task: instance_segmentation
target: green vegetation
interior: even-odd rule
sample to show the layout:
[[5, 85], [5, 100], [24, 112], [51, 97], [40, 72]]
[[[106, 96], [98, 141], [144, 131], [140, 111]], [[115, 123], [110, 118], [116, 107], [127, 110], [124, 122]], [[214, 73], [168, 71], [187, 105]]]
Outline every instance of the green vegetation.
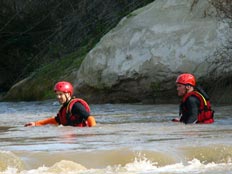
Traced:
[[[49, 0], [45, 1], [3, 0], [0, 4], [0, 52], [1, 57], [0, 62], [1, 66], [0, 71], [0, 92], [5, 93], [15, 84], [35, 72], [34, 78], [41, 73], [42, 77], [42, 71], [48, 76], [58, 77], [65, 70], [75, 68], [82, 60], [84, 55], [93, 47], [95, 43], [111, 29], [116, 26], [120, 19], [134, 10], [147, 4], [154, 0], [139, 0], [125, 1], [127, 0], [112, 1], [108, 0], [104, 1], [98, 0], [94, 1], [83, 0], [57, 1]], [[79, 60], [74, 60], [77, 56]], [[1, 75], [2, 74], [7, 74], [7, 76]], [[60, 67], [60, 71], [56, 70]], [[83, 54], [79, 52], [84, 52]]]
[[78, 49], [78, 50], [59, 59], [49, 64], [45, 65], [38, 69], [33, 73], [33, 77], [32, 79], [30, 88], [32, 88], [33, 89], [32, 96], [26, 99], [29, 100], [39, 100], [52, 99], [54, 98], [53, 87], [56, 82], [62, 80], [66, 80], [72, 82], [73, 82], [73, 78], [71, 72], [75, 71], [76, 70], [80, 67], [81, 63], [88, 52], [90, 50], [88, 49], [89, 45], [85, 46], [87, 47], [82, 47]]

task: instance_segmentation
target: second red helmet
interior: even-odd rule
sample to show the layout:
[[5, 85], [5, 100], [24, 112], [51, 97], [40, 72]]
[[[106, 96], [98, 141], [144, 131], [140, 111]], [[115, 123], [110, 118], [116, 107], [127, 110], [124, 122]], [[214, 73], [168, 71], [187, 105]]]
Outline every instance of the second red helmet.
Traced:
[[55, 92], [58, 91], [66, 93], [70, 93], [70, 95], [73, 95], [73, 87], [71, 83], [64, 81], [60, 81], [62, 82], [57, 82], [54, 87], [54, 90]]
[[179, 75], [176, 80], [176, 83], [180, 83], [181, 84], [195, 86], [196, 85], [196, 81], [194, 76], [191, 74], [185, 73], [180, 75]]

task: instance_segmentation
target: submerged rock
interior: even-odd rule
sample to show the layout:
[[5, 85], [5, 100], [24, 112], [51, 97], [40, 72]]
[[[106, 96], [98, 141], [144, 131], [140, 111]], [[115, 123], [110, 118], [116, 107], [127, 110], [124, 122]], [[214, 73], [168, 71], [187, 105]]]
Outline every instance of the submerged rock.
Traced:
[[21, 159], [11, 152], [7, 151], [0, 151], [0, 172], [3, 172], [10, 168], [13, 170], [22, 171], [25, 167], [23, 161]]
[[51, 167], [48, 170], [48, 172], [57, 173], [67, 173], [75, 171], [75, 172], [83, 170], [86, 170], [86, 168], [80, 164], [70, 161], [64, 160], [61, 161], [56, 163]]

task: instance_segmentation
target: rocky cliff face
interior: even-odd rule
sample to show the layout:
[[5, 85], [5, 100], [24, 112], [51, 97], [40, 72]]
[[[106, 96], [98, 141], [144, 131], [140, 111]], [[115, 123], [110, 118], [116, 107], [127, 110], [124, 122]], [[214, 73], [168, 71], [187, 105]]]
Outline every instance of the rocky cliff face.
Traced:
[[[231, 21], [224, 18], [220, 18], [217, 9], [207, 0], [196, 1], [182, 0], [156, 0], [151, 4], [134, 12], [130, 15], [124, 18], [114, 29], [104, 36], [94, 49], [91, 50], [80, 67], [76, 77], [77, 95], [82, 96], [93, 102], [149, 102], [155, 103], [176, 101], [175, 79], [177, 75], [183, 72], [193, 73], [198, 79], [198, 83], [204, 86], [211, 93], [222, 89], [231, 87], [231, 81], [215, 90], [212, 85], [216, 83], [226, 73], [227, 75], [225, 80], [231, 79], [231, 46], [232, 34], [230, 25]], [[220, 97], [219, 93], [215, 96]]]

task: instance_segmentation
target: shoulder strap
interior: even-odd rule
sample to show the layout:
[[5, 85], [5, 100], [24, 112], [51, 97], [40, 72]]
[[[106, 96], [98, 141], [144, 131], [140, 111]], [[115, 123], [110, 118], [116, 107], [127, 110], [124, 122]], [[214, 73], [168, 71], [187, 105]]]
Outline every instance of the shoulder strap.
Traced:
[[192, 96], [196, 96], [200, 101], [200, 108], [203, 109], [207, 108], [208, 104], [207, 105], [207, 100], [205, 98], [200, 92], [196, 91], [193, 91], [188, 93], [184, 96], [183, 101], [184, 103], [186, 101], [188, 97]]
[[71, 110], [74, 103], [75, 103], [74, 100], [75, 99], [71, 99], [67, 106], [66, 110], [66, 114], [71, 114]]
[[75, 102], [74, 99], [71, 99], [66, 107], [66, 119], [69, 125], [72, 125], [72, 123], [70, 119], [72, 113], [71, 112], [72, 107]]
[[202, 100], [203, 99], [205, 107], [206, 105], [207, 107], [207, 102], [205, 98], [200, 92], [196, 91], [194, 92], [197, 93], [200, 97], [201, 95]]

